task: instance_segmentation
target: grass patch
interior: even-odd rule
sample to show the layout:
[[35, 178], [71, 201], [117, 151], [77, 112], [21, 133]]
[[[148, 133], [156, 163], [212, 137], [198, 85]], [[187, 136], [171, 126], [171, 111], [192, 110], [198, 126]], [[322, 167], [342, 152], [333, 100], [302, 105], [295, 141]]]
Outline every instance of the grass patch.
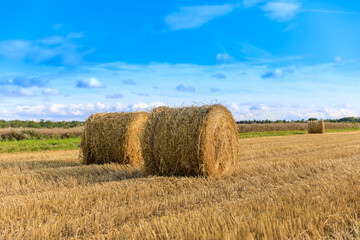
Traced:
[[0, 153], [22, 152], [25, 151], [33, 151], [56, 150], [68, 150], [75, 149], [79, 148], [79, 143], [80, 145], [81, 138], [77, 137], [76, 138], [60, 139], [46, 139], [40, 140], [36, 139], [15, 141], [1, 141], [0, 144]]
[[325, 132], [344, 132], [355, 131], [359, 131], [360, 129], [360, 127], [354, 126], [353, 128], [339, 129], [326, 129]]
[[[69, 150], [78, 149], [80, 144], [81, 138], [79, 137], [73, 137], [75, 138], [61, 139], [44, 139], [16, 140], [10, 140], [0, 141], [0, 153], [23, 152], [30, 151], [59, 150]], [[307, 130], [293, 130], [289, 131], [274, 131], [260, 132], [256, 132], [238, 133], [239, 139], [260, 137], [275, 136], [281, 136], [300, 135], [307, 134]], [[360, 129], [359, 127], [352, 127], [354, 128], [340, 129], [326, 129], [326, 133], [339, 132], [359, 131]]]
[[255, 132], [239, 133], [238, 135], [240, 139], [247, 138], [261, 137], [272, 136], [285, 136], [292, 135], [307, 134], [307, 131], [305, 130], [297, 130], [295, 131], [277, 131], [259, 132]]

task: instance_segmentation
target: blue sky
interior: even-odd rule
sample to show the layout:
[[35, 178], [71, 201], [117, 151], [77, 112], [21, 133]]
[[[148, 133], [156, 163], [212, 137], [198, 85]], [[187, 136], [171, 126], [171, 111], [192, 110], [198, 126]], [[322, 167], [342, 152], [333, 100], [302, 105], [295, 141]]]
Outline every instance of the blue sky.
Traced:
[[258, 0], [220, 1], [183, 0], [163, 1], [67, 1], [0, 1], [1, 14], [0, 19], [0, 119], [16, 119], [83, 120], [93, 113], [98, 112], [148, 110], [159, 105], [178, 106], [221, 102], [230, 109], [236, 119], [279, 119], [336, 118], [360, 115], [360, 1]]

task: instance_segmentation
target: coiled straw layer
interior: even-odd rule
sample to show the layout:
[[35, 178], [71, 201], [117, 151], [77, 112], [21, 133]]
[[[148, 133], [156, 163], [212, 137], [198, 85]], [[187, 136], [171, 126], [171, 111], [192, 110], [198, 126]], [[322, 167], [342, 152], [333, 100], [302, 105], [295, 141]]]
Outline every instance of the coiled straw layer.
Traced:
[[238, 140], [236, 124], [230, 111], [225, 107], [221, 105], [209, 105], [211, 106], [174, 108], [162, 107], [157, 108], [152, 111], [146, 124], [141, 143], [145, 169], [148, 173], [158, 175], [169, 175], [192, 176], [196, 175], [215, 176], [223, 175], [231, 172], [235, 163], [238, 161]]

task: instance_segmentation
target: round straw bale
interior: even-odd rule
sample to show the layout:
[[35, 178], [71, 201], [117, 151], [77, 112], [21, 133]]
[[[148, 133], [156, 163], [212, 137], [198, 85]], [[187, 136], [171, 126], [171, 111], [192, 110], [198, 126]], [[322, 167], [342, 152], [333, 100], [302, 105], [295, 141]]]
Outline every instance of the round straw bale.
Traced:
[[140, 141], [140, 137], [145, 126], [149, 114], [145, 112], [137, 112], [135, 113], [99, 113], [91, 115], [86, 122], [80, 146], [83, 160], [83, 163], [90, 164], [94, 163], [99, 164], [114, 162], [126, 164], [138, 165], [143, 163]]
[[234, 165], [238, 160], [238, 135], [235, 121], [230, 111], [225, 107], [221, 105], [209, 105], [211, 106], [174, 108], [164, 107], [156, 108], [151, 112], [145, 127], [141, 141], [145, 169], [148, 173], [158, 175], [167, 175], [192, 176], [196, 175], [215, 176], [220, 176], [228, 173], [233, 169]]
[[311, 134], [317, 133], [321, 134], [325, 133], [325, 127], [324, 120], [320, 120], [318, 121], [308, 121], [307, 128], [308, 126], [308, 133]]

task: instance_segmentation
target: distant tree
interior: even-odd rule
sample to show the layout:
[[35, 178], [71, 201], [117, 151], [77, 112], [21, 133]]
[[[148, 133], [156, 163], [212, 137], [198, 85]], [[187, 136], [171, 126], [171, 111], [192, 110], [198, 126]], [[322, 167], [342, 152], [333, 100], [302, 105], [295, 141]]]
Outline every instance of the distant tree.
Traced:
[[319, 119], [315, 118], [309, 118], [308, 121], [317, 121]]

